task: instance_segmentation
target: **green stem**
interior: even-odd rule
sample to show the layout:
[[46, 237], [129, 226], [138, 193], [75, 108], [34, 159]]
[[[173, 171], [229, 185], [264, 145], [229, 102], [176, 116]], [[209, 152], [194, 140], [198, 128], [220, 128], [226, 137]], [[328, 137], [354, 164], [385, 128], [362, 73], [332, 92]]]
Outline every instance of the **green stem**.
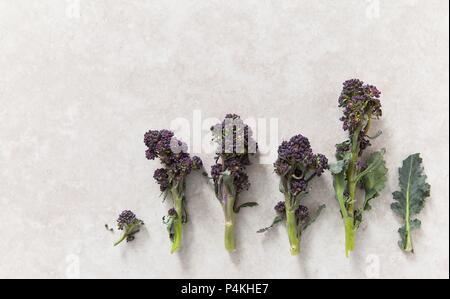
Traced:
[[299, 235], [297, 229], [298, 229], [297, 220], [295, 213], [295, 210], [291, 207], [288, 208], [286, 205], [287, 228], [290, 245], [291, 255], [294, 256], [298, 255], [300, 252], [300, 242]]
[[122, 243], [127, 237], [127, 233], [125, 232], [121, 238], [114, 244], [114, 248], [115, 247]]
[[[410, 195], [411, 191], [410, 188], [410, 184], [409, 183], [406, 192], [406, 213], [405, 217], [406, 223], [406, 244], [404, 244], [404, 250], [407, 252], [413, 252], [413, 246], [411, 234], [411, 223], [410, 202]], [[412, 164], [412, 159], [411, 162], [409, 175], [408, 182], [411, 180]]]
[[182, 241], [182, 233], [183, 227], [182, 229], [183, 221], [183, 199], [176, 190], [172, 190], [172, 195], [174, 200], [175, 208], [177, 215], [173, 225], [174, 225], [174, 236], [171, 250], [171, 254], [176, 252], [180, 249]]
[[357, 172], [357, 165], [359, 154], [359, 144], [358, 140], [360, 132], [360, 129], [354, 133], [352, 140], [352, 156], [348, 167], [347, 174], [348, 188], [350, 200], [348, 204], [347, 209], [349, 215], [354, 216], [354, 206], [356, 193], [357, 183], [355, 179]]
[[349, 201], [347, 205], [346, 214], [343, 214], [344, 218], [345, 225], [346, 243], [346, 256], [348, 257], [350, 252], [354, 250], [355, 246], [355, 229], [354, 225], [355, 205], [356, 198], [357, 182], [355, 178], [358, 176], [357, 170], [357, 166], [359, 155], [360, 148], [359, 143], [359, 136], [361, 131], [361, 127], [354, 134], [352, 138], [352, 157], [349, 163], [347, 173], [347, 177], [349, 197]]
[[354, 222], [354, 218], [352, 217], [348, 217], [344, 219], [345, 223], [346, 244], [346, 256], [349, 257], [349, 253], [353, 251], [354, 251], [355, 245], [355, 235]]
[[225, 247], [227, 251], [232, 252], [236, 250], [235, 240], [234, 227], [236, 215], [234, 211], [235, 198], [228, 196], [226, 199], [226, 203], [224, 207], [225, 221], [225, 237], [224, 239], [225, 243]]
[[406, 225], [406, 230], [407, 230], [406, 234], [407, 234], [406, 238], [406, 242], [404, 250], [407, 252], [413, 252], [413, 244], [410, 229], [410, 225]]

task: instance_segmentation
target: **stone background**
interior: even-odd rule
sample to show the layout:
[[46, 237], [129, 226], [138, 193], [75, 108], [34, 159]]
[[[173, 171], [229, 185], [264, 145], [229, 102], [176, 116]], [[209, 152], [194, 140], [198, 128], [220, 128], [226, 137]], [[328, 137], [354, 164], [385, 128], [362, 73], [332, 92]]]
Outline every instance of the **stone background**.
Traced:
[[[449, 278], [449, 67], [448, 0], [345, 0], [341, 1], [265, 0], [145, 0], [111, 1], [103, 0], [0, 0], [0, 220], [0, 278], [379, 278]], [[374, 142], [373, 149], [388, 148], [387, 162], [391, 172], [386, 189], [367, 215], [357, 239], [357, 249], [350, 259], [344, 258], [344, 229], [333, 195], [329, 173], [316, 182], [308, 200], [312, 206], [324, 202], [328, 207], [321, 218], [303, 236], [303, 254], [296, 259], [289, 256], [287, 235], [281, 227], [262, 237], [254, 232], [272, 221], [274, 204], [279, 200], [278, 181], [270, 165], [256, 165], [250, 169], [252, 189], [243, 195], [243, 200], [257, 200], [261, 206], [240, 213], [237, 236], [239, 251], [229, 256], [223, 249], [223, 214], [212, 193], [199, 176], [192, 176], [188, 192], [191, 221], [185, 228], [185, 247], [180, 254], [171, 257], [165, 227], [160, 223], [167, 207], [163, 205], [152, 176], [159, 164], [148, 162], [144, 156], [143, 133], [151, 128], [165, 128], [181, 117], [193, 123], [193, 111], [200, 111], [204, 120], [235, 112], [246, 118], [274, 118], [279, 120], [279, 141], [300, 132], [309, 137], [315, 150], [333, 158], [334, 145], [344, 139], [337, 102], [343, 80], [356, 77], [375, 85], [383, 92], [384, 118], [375, 125], [385, 133]], [[397, 248], [399, 220], [390, 210], [391, 192], [397, 189], [397, 169], [406, 155], [421, 151], [432, 188], [432, 196], [421, 216], [423, 228], [414, 235], [416, 255], [406, 256]], [[118, 213], [125, 208], [134, 210], [146, 223], [146, 230], [131, 244], [113, 249], [112, 242], [119, 236], [106, 232], [104, 223], [113, 224]], [[213, 162], [213, 154], [201, 153], [208, 166]]]

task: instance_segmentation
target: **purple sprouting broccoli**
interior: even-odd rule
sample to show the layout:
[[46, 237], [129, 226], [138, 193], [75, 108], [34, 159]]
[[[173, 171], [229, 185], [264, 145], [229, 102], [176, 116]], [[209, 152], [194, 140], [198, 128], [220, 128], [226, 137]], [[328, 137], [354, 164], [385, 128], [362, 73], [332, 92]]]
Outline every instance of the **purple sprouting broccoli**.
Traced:
[[280, 192], [284, 194], [285, 201], [279, 202], [275, 207], [277, 215], [271, 226], [258, 231], [260, 233], [265, 232], [272, 228], [277, 224], [282, 223], [286, 223], [290, 245], [291, 255], [298, 255], [300, 251], [300, 240], [302, 233], [309, 225], [315, 221], [325, 207], [325, 205], [321, 205], [313, 215], [306, 206], [302, 205], [302, 201], [309, 190], [309, 184], [311, 180], [322, 175], [325, 170], [328, 169], [328, 160], [323, 154], [314, 154], [308, 139], [301, 135], [296, 135], [289, 140], [282, 143], [278, 150], [278, 158], [274, 165], [275, 171], [280, 177]]
[[181, 141], [175, 138], [174, 133], [168, 130], [151, 130], [144, 135], [144, 142], [147, 147], [146, 154], [147, 159], [152, 160], [159, 159], [163, 167], [155, 171], [154, 177], [165, 197], [171, 196], [173, 200], [174, 206], [163, 219], [164, 224], [166, 224], [172, 244], [171, 252], [173, 253], [180, 249], [182, 241], [182, 225], [187, 222], [187, 215], [185, 207], [185, 199], [186, 177], [193, 171], [203, 169], [203, 164], [201, 159], [197, 156], [191, 157], [187, 151], [187, 145]]
[[[384, 188], [387, 177], [387, 170], [384, 159], [385, 149], [371, 154], [366, 160], [362, 153], [371, 145], [370, 140], [380, 136], [381, 132], [370, 138], [369, 133], [373, 120], [378, 119], [382, 116], [380, 97], [382, 93], [374, 86], [365, 84], [361, 80], [354, 79], [344, 82], [343, 89], [338, 101], [339, 107], [343, 109], [343, 116], [341, 120], [343, 124], [343, 128], [350, 135], [346, 141], [336, 146], [336, 163], [330, 166], [334, 179], [334, 188], [340, 207], [340, 212], [345, 223], [346, 241], [346, 256], [355, 248], [355, 234], [362, 220], [363, 212], [371, 209], [370, 201], [378, 196]], [[366, 193], [362, 199], [357, 199], [357, 190], [359, 186]]]
[[234, 228], [236, 216], [242, 207], [249, 207], [256, 206], [256, 203], [251, 202], [239, 204], [239, 195], [244, 191], [249, 189], [250, 185], [249, 178], [246, 172], [246, 167], [251, 165], [250, 157], [257, 154], [257, 146], [256, 142], [253, 138], [252, 130], [243, 121], [238, 115], [232, 114], [228, 114], [222, 122], [212, 127], [213, 140], [217, 145], [216, 158], [216, 162], [211, 169], [211, 176], [214, 183], [216, 196], [223, 208], [225, 219], [225, 248], [230, 252], [235, 250]]
[[136, 235], [144, 224], [144, 222], [136, 217], [136, 216], [132, 211], [126, 210], [119, 215], [119, 216], [117, 220], [117, 225], [119, 230], [124, 231], [124, 232], [122, 236], [114, 245], [115, 247], [124, 241], [130, 242], [134, 240]]

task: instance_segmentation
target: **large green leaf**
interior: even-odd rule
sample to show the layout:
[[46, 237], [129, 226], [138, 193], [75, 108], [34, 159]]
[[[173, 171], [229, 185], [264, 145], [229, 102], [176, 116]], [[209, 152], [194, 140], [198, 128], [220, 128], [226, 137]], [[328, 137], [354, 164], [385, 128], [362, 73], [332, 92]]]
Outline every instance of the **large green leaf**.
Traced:
[[420, 213], [424, 206], [426, 199], [430, 194], [431, 186], [426, 182], [427, 176], [425, 175], [420, 154], [413, 154], [403, 161], [403, 165], [399, 170], [399, 177], [400, 191], [393, 192], [393, 196], [395, 201], [391, 206], [392, 210], [404, 219], [406, 225], [399, 229], [402, 240], [400, 242], [401, 248], [407, 251], [413, 251], [411, 237], [411, 231], [420, 228], [421, 222], [417, 219], [411, 219], [416, 215]]
[[365, 169], [364, 174], [361, 178], [362, 182], [365, 192], [365, 198], [363, 206], [363, 210], [366, 211], [371, 210], [370, 201], [379, 196], [381, 192], [385, 187], [387, 176], [388, 170], [384, 159], [385, 149], [374, 153], [368, 158], [366, 171]]

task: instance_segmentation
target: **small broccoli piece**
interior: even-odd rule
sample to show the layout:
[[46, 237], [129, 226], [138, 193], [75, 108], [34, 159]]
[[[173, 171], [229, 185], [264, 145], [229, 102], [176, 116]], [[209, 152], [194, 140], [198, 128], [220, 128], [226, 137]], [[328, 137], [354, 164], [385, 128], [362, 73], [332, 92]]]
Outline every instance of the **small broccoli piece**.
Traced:
[[117, 246], [124, 241], [130, 242], [134, 240], [136, 235], [144, 224], [144, 222], [136, 217], [136, 216], [132, 211], [126, 210], [120, 214], [118, 219], [117, 220], [118, 229], [122, 231], [124, 231], [123, 235], [113, 246]]

